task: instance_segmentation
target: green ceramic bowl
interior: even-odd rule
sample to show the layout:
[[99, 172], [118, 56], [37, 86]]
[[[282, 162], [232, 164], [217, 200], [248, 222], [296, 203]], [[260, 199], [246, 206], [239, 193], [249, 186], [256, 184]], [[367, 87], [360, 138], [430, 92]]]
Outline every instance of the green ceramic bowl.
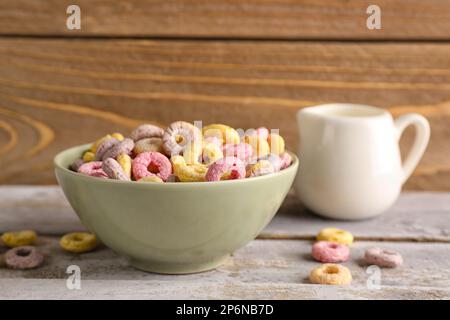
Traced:
[[130, 258], [131, 264], [137, 268], [152, 272], [172, 274], [181, 274], [205, 271], [217, 267], [233, 252], [253, 240], [271, 220], [279, 208], [292, 185], [298, 166], [298, 158], [292, 154], [293, 163], [289, 168], [270, 175], [247, 179], [213, 182], [169, 183], [142, 183], [94, 178], [76, 173], [67, 169], [89, 146], [85, 145], [65, 150], [54, 158], [56, 176], [68, 200], [82, 222], [89, 230], [97, 235], [102, 242], [115, 251]]

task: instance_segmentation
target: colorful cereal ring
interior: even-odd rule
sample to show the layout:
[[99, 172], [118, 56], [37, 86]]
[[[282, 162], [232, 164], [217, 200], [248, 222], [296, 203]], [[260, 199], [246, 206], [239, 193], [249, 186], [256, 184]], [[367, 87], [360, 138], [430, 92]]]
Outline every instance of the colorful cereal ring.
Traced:
[[313, 269], [310, 274], [310, 281], [315, 284], [338, 285], [347, 285], [351, 283], [352, 279], [351, 273], [349, 269], [341, 265], [337, 264], [328, 264], [328, 263], [319, 266]]
[[219, 181], [225, 174], [229, 173], [228, 179], [241, 179], [245, 178], [246, 172], [244, 163], [239, 159], [235, 157], [227, 157], [220, 159], [209, 166], [208, 170], [205, 177], [207, 181]]
[[166, 181], [169, 176], [172, 172], [172, 167], [171, 163], [167, 157], [160, 153], [156, 152], [145, 152], [136, 156], [132, 163], [132, 171], [135, 179], [139, 180], [146, 177], [156, 175], [164, 181]]
[[100, 161], [94, 161], [92, 162], [85, 163], [79, 168], [78, 172], [82, 174], [94, 177], [104, 178], [108, 178], [108, 175], [103, 171], [102, 166], [102, 162]]
[[163, 146], [165, 153], [169, 156], [179, 155], [183, 153], [184, 149], [191, 144], [201, 144], [202, 139], [202, 135], [200, 129], [193, 125], [187, 122], [182, 121], [178, 121], [171, 124], [166, 130], [163, 136]]
[[61, 248], [67, 251], [75, 253], [80, 253], [87, 252], [91, 251], [97, 247], [98, 243], [95, 235], [90, 233], [84, 232], [73, 232], [75, 233], [70, 233], [63, 236], [60, 240], [60, 244]]
[[5, 245], [12, 248], [15, 247], [32, 245], [36, 240], [37, 239], [37, 235], [35, 231], [29, 230], [22, 230], [24, 231], [12, 232], [8, 232], [4, 233], [1, 237], [2, 240]]
[[312, 257], [316, 260], [320, 262], [327, 263], [333, 263], [344, 262], [348, 260], [350, 253], [348, 246], [332, 242], [324, 241], [320, 241], [315, 243], [312, 247]]
[[20, 270], [30, 269], [38, 267], [43, 263], [44, 259], [43, 254], [38, 251], [35, 247], [29, 246], [22, 246], [11, 249], [5, 253], [5, 262], [8, 267], [14, 269], [22, 269]]
[[171, 156], [171, 162], [173, 166], [174, 173], [178, 178], [182, 182], [198, 182], [205, 181], [205, 176], [208, 169], [207, 165], [201, 164], [187, 164], [183, 156]]
[[130, 138], [136, 142], [143, 139], [150, 138], [162, 138], [164, 131], [163, 129], [157, 126], [149, 124], [144, 124], [134, 129], [130, 135]]
[[376, 265], [382, 267], [390, 268], [394, 268], [399, 266], [403, 264], [403, 258], [398, 252], [391, 250], [384, 249], [377, 247], [366, 249], [364, 257], [366, 262], [371, 265]]
[[120, 180], [125, 181], [130, 181], [130, 177], [127, 176], [127, 175], [122, 168], [122, 166], [116, 160], [112, 158], [107, 158], [109, 159], [104, 160], [102, 166], [103, 171], [107, 174], [110, 179]]

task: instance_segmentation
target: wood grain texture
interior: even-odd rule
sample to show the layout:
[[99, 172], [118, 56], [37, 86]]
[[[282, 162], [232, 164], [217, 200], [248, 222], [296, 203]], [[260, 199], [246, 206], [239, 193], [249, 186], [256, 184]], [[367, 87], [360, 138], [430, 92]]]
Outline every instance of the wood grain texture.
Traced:
[[[324, 227], [338, 227], [348, 230], [353, 233], [357, 240], [403, 242], [407, 241], [422, 242], [437, 242], [450, 243], [450, 193], [433, 193], [411, 192], [402, 193], [396, 204], [383, 215], [374, 219], [349, 222], [323, 219], [306, 210], [299, 202], [291, 191], [273, 220], [260, 234], [259, 239], [290, 239], [311, 240]], [[29, 229], [36, 230], [39, 234], [54, 235], [60, 235], [79, 230], [85, 230], [65, 198], [60, 188], [55, 186], [1, 186], [0, 191], [0, 233], [10, 230]]]
[[[270, 128], [280, 128], [290, 150], [295, 150], [297, 143], [296, 112], [300, 107], [327, 102], [347, 102], [371, 104], [385, 108], [396, 116], [410, 112], [420, 112], [431, 121], [432, 137], [426, 153], [414, 175], [406, 185], [406, 189], [433, 190], [450, 190], [450, 126], [450, 44], [399, 44], [279, 42], [105, 40], [53, 39], [0, 39], [0, 167], [0, 184], [32, 184], [55, 183], [51, 160], [55, 153], [70, 146], [91, 141], [107, 132], [116, 131], [128, 132], [139, 123], [150, 121], [165, 125], [175, 120], [222, 122], [244, 129], [265, 125]], [[402, 141], [402, 151], [406, 151], [411, 143], [412, 130], [408, 129]]]
[[185, 37], [245, 38], [316, 39], [450, 39], [450, 5], [449, 1], [433, 0], [424, 1], [416, 0], [379, 0], [375, 3], [381, 8], [382, 30], [369, 30], [366, 26], [366, 8], [374, 2], [365, 0], [181, 0], [131, 0], [125, 1], [103, 0], [79, 0], [75, 3], [81, 7], [81, 30], [67, 30], [66, 25], [66, 8], [73, 2], [66, 0], [47, 0], [38, 2], [34, 0], [18, 0], [10, 1], [2, 0], [0, 4], [0, 34], [86, 36], [112, 36]]
[[[0, 286], [9, 289], [0, 291], [0, 299], [103, 299], [268, 299], [450, 299], [450, 262], [447, 258], [450, 252], [450, 244], [432, 244], [357, 242], [352, 247], [352, 258], [344, 264], [352, 271], [353, 281], [350, 286], [334, 287], [310, 284], [308, 277], [311, 270], [319, 264], [310, 257], [311, 241], [302, 241], [256, 240], [239, 250], [221, 266], [213, 271], [190, 275], [160, 275], [142, 272], [131, 267], [126, 259], [103, 247], [93, 252], [74, 256], [59, 249], [58, 238], [43, 236], [37, 246], [46, 256], [46, 263], [41, 267], [34, 270], [23, 271], [0, 269]], [[381, 269], [381, 289], [367, 288], [368, 275], [367, 266], [361, 259], [365, 249], [372, 246], [380, 246], [401, 252], [405, 261], [402, 267], [395, 269]], [[70, 265], [78, 265], [81, 270], [81, 290], [67, 290], [66, 285], [66, 268]]]

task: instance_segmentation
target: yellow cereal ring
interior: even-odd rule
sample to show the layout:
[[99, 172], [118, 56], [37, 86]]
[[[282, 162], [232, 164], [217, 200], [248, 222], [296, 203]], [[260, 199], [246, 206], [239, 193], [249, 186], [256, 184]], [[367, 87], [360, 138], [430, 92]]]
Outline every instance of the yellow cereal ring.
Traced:
[[84, 232], [73, 232], [75, 233], [70, 233], [63, 236], [60, 240], [60, 245], [64, 250], [75, 253], [81, 253], [91, 251], [97, 247], [97, 240], [95, 235], [90, 233]]
[[285, 144], [284, 140], [281, 135], [275, 134], [270, 134], [268, 138], [268, 142], [270, 146], [270, 152], [273, 154], [279, 155], [285, 152]]
[[111, 137], [116, 139], [120, 141], [123, 141], [124, 140], [124, 136], [120, 133], [114, 133], [110, 135], [112, 136]]
[[36, 232], [31, 230], [23, 230], [25, 231], [11, 232], [7, 232], [3, 234], [1, 238], [4, 244], [7, 246], [12, 248], [22, 246], [27, 246], [31, 245], [36, 241], [37, 237]]
[[127, 177], [130, 178], [131, 178], [131, 174], [132, 160], [130, 156], [126, 154], [120, 154], [117, 158], [118, 163], [119, 163]]
[[244, 141], [245, 139], [245, 142], [251, 145], [253, 150], [253, 155], [257, 158], [261, 158], [267, 156], [270, 152], [270, 147], [268, 141], [256, 135], [252, 135], [250, 136], [245, 136]]
[[350, 232], [343, 230], [335, 228], [326, 228], [321, 230], [317, 236], [317, 240], [320, 241], [328, 241], [343, 244], [348, 245], [352, 244], [353, 240], [353, 236]]
[[138, 182], [155, 183], [164, 183], [164, 181], [160, 178], [158, 176], [154, 175], [155, 176], [149, 176], [139, 179]]
[[84, 162], [91, 162], [95, 160], [95, 153], [91, 152], [92, 151], [88, 151], [84, 153], [82, 158]]
[[185, 159], [181, 156], [172, 156], [171, 159], [174, 171], [174, 174], [178, 177], [181, 182], [192, 182], [205, 181], [205, 176], [208, 169], [207, 165], [199, 164], [186, 164]]
[[218, 160], [223, 158], [223, 155], [222, 148], [215, 143], [211, 142], [207, 142], [203, 145], [202, 154], [203, 161], [205, 165], [209, 165], [217, 161]]
[[311, 282], [315, 284], [340, 285], [347, 285], [351, 283], [352, 279], [351, 273], [349, 269], [341, 265], [337, 264], [333, 264], [329, 263], [330, 264], [323, 264], [317, 267], [312, 270], [309, 277]]
[[213, 137], [215, 137], [220, 140], [224, 144], [239, 144], [240, 142], [240, 138], [238, 132], [233, 128], [226, 125], [220, 124], [210, 124], [212, 125], [205, 126], [202, 130], [204, 138]]
[[186, 146], [183, 152], [183, 157], [186, 163], [189, 164], [200, 164], [199, 159], [202, 153], [202, 144], [200, 143], [191, 143], [190, 145]]
[[110, 139], [113, 137], [109, 134], [99, 139], [92, 144], [90, 149], [89, 151], [95, 154], [97, 150], [97, 149], [101, 143], [108, 139]]

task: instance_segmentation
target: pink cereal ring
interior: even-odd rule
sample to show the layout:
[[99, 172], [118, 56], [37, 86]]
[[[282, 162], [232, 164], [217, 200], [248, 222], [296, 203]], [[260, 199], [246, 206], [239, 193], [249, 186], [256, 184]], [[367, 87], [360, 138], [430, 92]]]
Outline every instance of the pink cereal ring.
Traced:
[[222, 150], [224, 156], [227, 157], [235, 157], [243, 161], [245, 161], [251, 157], [253, 153], [253, 149], [251, 145], [246, 143], [241, 143], [237, 144], [227, 144], [223, 145]]
[[102, 166], [103, 171], [107, 174], [110, 179], [121, 180], [126, 181], [130, 181], [130, 179], [125, 173], [122, 168], [122, 167], [116, 160], [112, 158], [107, 158], [109, 159], [104, 160]]
[[[168, 179], [172, 172], [172, 166], [170, 160], [164, 155], [158, 152], [143, 152], [136, 156], [132, 163], [132, 168], [133, 174], [136, 180], [155, 175], [165, 181]], [[154, 173], [151, 171], [157, 171]]]
[[102, 162], [100, 161], [95, 161], [91, 162], [85, 163], [79, 167], [78, 172], [82, 174], [94, 177], [104, 178], [108, 178], [108, 175], [103, 171], [102, 166]]
[[312, 248], [312, 257], [316, 260], [320, 262], [327, 263], [335, 263], [347, 261], [349, 257], [350, 253], [348, 246], [341, 244], [331, 242], [327, 241], [319, 241], [314, 244]]
[[282, 161], [282, 165], [281, 170], [286, 168], [290, 166], [292, 162], [292, 158], [289, 153], [285, 152], [281, 154], [280, 157]]
[[382, 267], [393, 268], [400, 266], [403, 262], [402, 256], [397, 252], [389, 250], [376, 247], [372, 248], [366, 250], [364, 256], [365, 260], [368, 264], [375, 265]]
[[226, 157], [221, 159], [220, 159], [210, 165], [206, 174], [205, 179], [207, 181], [219, 181], [226, 173], [230, 174], [228, 179], [241, 179], [245, 178], [246, 174], [245, 166], [243, 162], [239, 159], [235, 157]]

